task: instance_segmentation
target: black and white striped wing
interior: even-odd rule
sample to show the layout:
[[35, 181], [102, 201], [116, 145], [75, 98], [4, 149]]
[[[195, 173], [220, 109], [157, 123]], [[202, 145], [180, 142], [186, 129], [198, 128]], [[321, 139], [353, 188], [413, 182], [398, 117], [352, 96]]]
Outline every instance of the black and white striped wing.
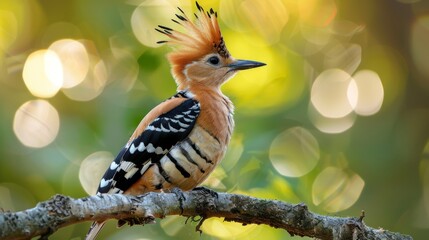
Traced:
[[199, 102], [193, 99], [187, 99], [175, 108], [153, 120], [139, 136], [122, 149], [105, 173], [100, 183], [97, 194], [102, 193], [122, 193], [126, 190], [141, 177], [149, 165], [149, 163], [157, 163], [165, 155], [169, 152], [172, 147], [186, 138], [194, 127], [200, 112], [200, 106]]

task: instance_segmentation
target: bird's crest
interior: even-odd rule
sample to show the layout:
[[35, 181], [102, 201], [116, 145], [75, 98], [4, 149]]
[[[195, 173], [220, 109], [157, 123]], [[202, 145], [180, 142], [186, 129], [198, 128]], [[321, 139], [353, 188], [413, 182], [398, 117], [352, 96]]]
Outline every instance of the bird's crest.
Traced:
[[182, 9], [178, 7], [180, 14], [176, 14], [176, 19], [172, 19], [173, 22], [184, 27], [185, 33], [180, 32], [168, 27], [159, 25], [155, 30], [169, 37], [169, 40], [158, 41], [160, 44], [164, 43], [176, 47], [173, 52], [168, 55], [168, 58], [173, 68], [172, 70], [178, 84], [180, 85], [181, 81], [184, 81], [183, 70], [186, 64], [197, 60], [210, 53], [216, 53], [225, 58], [229, 58], [230, 54], [227, 49], [221, 33], [217, 19], [217, 13], [212, 9], [206, 11], [196, 2], [198, 12], [194, 14], [196, 19], [193, 22]]

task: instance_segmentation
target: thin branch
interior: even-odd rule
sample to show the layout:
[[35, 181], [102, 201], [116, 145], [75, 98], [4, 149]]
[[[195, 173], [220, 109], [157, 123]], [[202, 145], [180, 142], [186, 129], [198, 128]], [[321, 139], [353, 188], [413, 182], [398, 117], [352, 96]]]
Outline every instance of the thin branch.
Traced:
[[39, 235], [45, 239], [60, 228], [79, 222], [110, 219], [117, 219], [123, 222], [144, 224], [153, 222], [157, 218], [163, 218], [168, 215], [181, 215], [187, 217], [202, 216], [202, 220], [213, 217], [221, 217], [228, 221], [234, 221], [244, 224], [264, 224], [277, 228], [285, 229], [291, 235], [305, 236], [324, 239], [413, 239], [409, 236], [380, 229], [376, 229], [366, 226], [363, 221], [363, 215], [359, 217], [344, 218], [318, 215], [309, 211], [305, 204], [290, 204], [279, 201], [259, 199], [243, 195], [223, 193], [214, 194], [206, 191], [191, 191], [180, 194], [170, 193], [150, 193], [140, 196], [110, 195], [94, 196], [76, 199], [61, 195], [56, 195], [49, 200], [38, 204], [34, 208], [14, 213], [10, 212], [0, 213], [0, 239], [27, 239]]

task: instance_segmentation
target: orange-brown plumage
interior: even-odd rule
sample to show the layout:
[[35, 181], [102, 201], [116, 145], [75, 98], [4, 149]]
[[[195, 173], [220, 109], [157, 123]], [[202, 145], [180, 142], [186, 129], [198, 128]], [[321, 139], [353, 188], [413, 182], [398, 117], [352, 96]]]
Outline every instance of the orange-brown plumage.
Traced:
[[[150, 191], [168, 191], [175, 187], [186, 191], [194, 188], [203, 182], [223, 158], [230, 140], [234, 126], [233, 114], [234, 108], [232, 103], [221, 91], [220, 86], [236, 74], [240, 70], [255, 68], [266, 64], [253, 61], [234, 59], [228, 51], [220, 31], [217, 19], [217, 13], [211, 9], [207, 12], [197, 3], [198, 12], [194, 23], [179, 7], [180, 15], [176, 15], [177, 19], [172, 21], [183, 26], [186, 32], [182, 33], [165, 26], [159, 26], [157, 31], [169, 37], [169, 41], [159, 41], [175, 47], [168, 57], [172, 70], [172, 74], [177, 84], [178, 92], [169, 99], [161, 103], [148, 113], [142, 120], [127, 143], [109, 167], [100, 182], [97, 194], [110, 194], [117, 193], [137, 195]], [[87, 239], [93, 239], [103, 226], [104, 222], [95, 222], [88, 233]]]
[[179, 32], [167, 27], [159, 26], [158, 31], [168, 36], [170, 40], [160, 42], [176, 47], [172, 53], [168, 54], [168, 59], [172, 67], [172, 73], [178, 85], [179, 89], [185, 89], [187, 85], [184, 70], [187, 64], [193, 61], [200, 59], [210, 53], [218, 52], [223, 58], [229, 58], [230, 55], [227, 49], [221, 33], [217, 19], [217, 13], [211, 9], [207, 13], [197, 2], [196, 4], [199, 11], [195, 14], [196, 18], [195, 23], [179, 8], [182, 15], [176, 15], [179, 20], [172, 20], [176, 23], [181, 25], [185, 28], [186, 33]]

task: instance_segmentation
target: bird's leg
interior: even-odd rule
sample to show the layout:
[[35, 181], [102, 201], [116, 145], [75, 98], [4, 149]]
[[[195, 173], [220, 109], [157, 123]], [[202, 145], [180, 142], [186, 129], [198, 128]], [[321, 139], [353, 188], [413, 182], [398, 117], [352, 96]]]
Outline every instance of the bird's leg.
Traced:
[[218, 193], [208, 188], [202, 186], [196, 187], [190, 191], [202, 191], [203, 193], [211, 195], [213, 197], [218, 198]]

